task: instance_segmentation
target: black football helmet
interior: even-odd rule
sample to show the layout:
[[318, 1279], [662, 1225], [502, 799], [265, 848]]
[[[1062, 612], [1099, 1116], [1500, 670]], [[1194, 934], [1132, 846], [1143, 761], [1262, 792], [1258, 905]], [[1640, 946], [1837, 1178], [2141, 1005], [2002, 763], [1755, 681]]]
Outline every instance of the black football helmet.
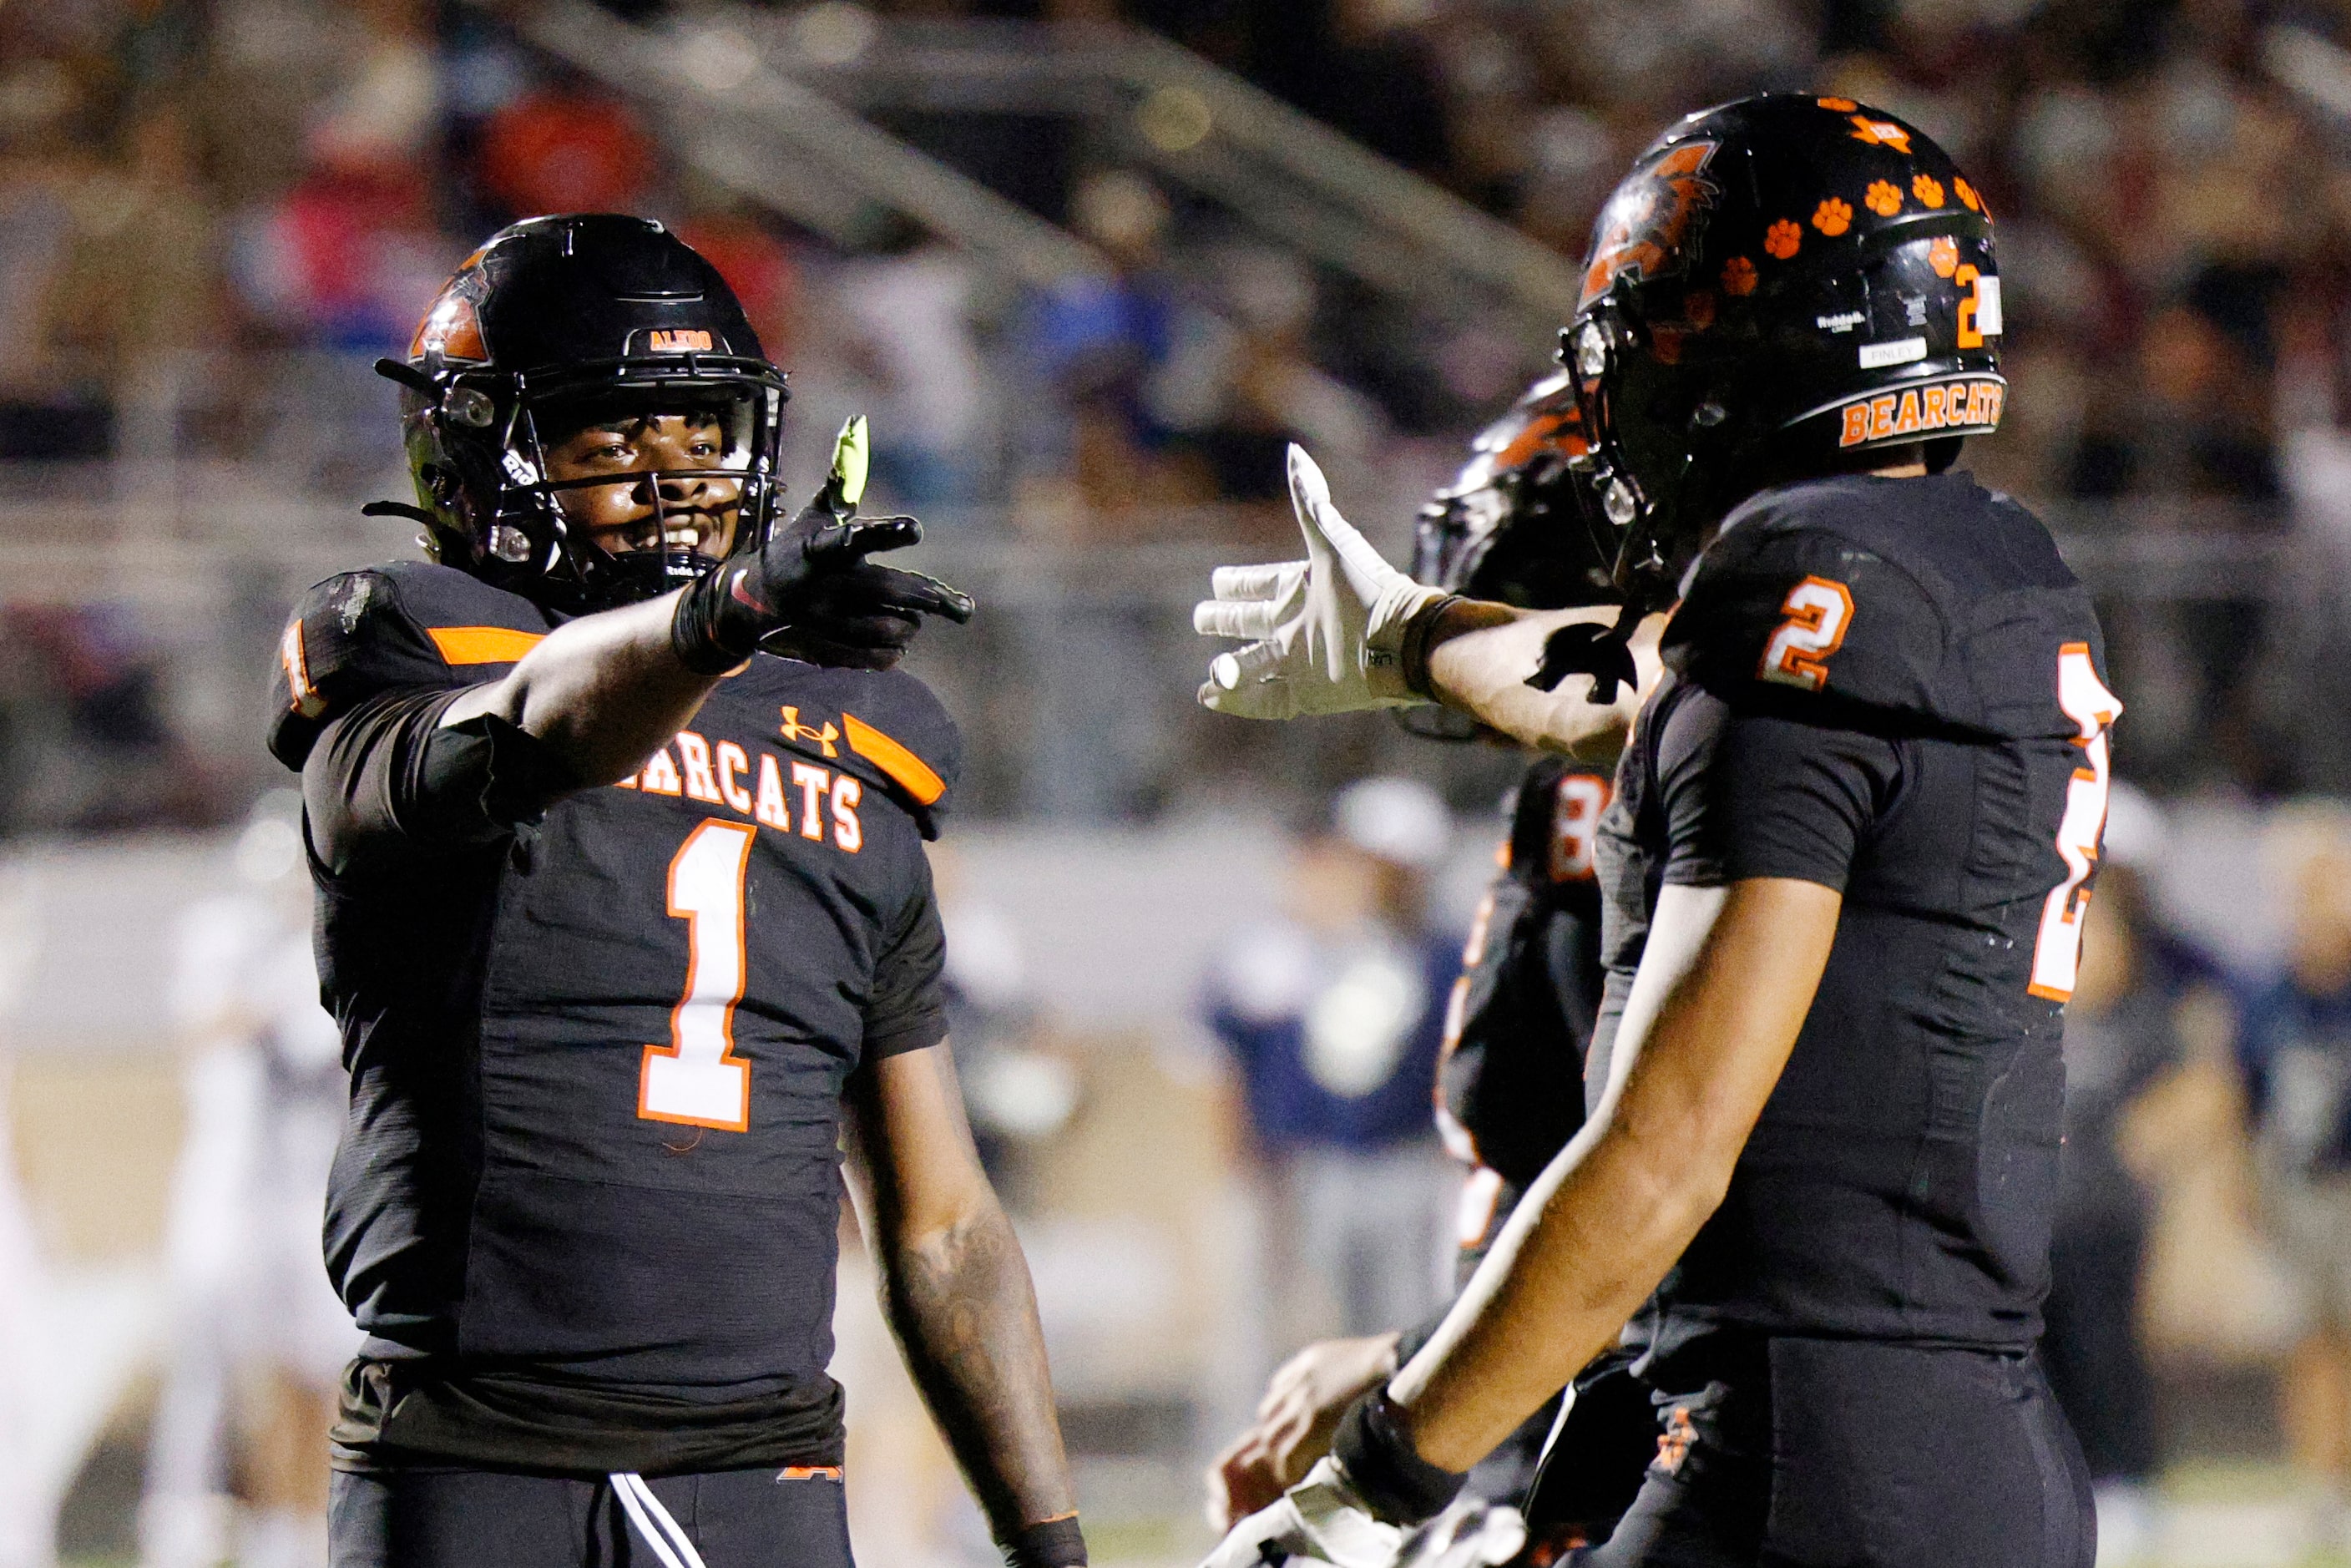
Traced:
[[778, 465], [787, 377], [766, 355], [732, 290], [711, 265], [657, 222], [613, 214], [535, 217], [503, 229], [462, 263], [420, 323], [405, 361], [378, 361], [377, 370], [402, 385], [402, 426], [418, 504], [378, 503], [369, 510], [416, 517], [433, 557], [567, 614], [653, 598], [706, 571], [712, 559], [674, 544], [615, 556], [569, 522], [558, 492], [612, 479], [550, 481], [545, 447], [589, 418], [623, 411], [704, 411], [720, 419], [726, 445], [718, 468], [649, 476], [657, 497], [660, 479], [725, 477], [741, 485], [734, 550], [757, 549], [778, 516]]
[[1765, 93], [1687, 117], [1640, 156], [1597, 217], [1577, 316], [1562, 333], [1561, 357], [1575, 382], [1589, 452], [1574, 465], [1584, 501], [1615, 540], [1614, 579], [1628, 597], [1646, 605], [1666, 602], [1705, 528], [1747, 495], [1766, 485], [1882, 464], [1885, 449], [1919, 444], [1936, 472], [1955, 459], [1961, 437], [1996, 428], [2006, 392], [1996, 348], [2003, 322], [1991, 218], [1983, 198], [1940, 148], [1912, 125], [1847, 99]]
[[1437, 492], [1417, 515], [1412, 574], [1416, 580], [1471, 597], [1531, 609], [1552, 609], [1616, 601], [1613, 581], [1614, 539], [1593, 528], [1588, 509], [1578, 503], [1576, 463], [1588, 458], [1575, 383], [1562, 371], [1537, 382], [1503, 415], [1473, 439], [1470, 457], [1452, 482]]

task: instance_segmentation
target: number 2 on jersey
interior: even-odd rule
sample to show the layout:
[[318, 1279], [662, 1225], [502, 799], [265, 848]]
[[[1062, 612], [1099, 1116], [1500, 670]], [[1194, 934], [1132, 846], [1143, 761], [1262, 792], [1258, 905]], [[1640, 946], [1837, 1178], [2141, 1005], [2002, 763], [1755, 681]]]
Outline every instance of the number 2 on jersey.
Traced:
[[2106, 813], [2110, 784], [2108, 725], [2122, 712], [2120, 703], [2098, 678], [2086, 643], [2064, 643], [2058, 657], [2057, 693], [2060, 707], [2079, 731], [2073, 743], [2084, 748], [2085, 765], [2075, 769], [2068, 782], [2067, 797], [2055, 844], [2067, 870], [2065, 879], [2047, 895], [2042, 915], [2028, 990], [2034, 996], [2061, 1003], [2069, 998], [2075, 985], [2082, 935], [2082, 917], [2091, 895], [2085, 886], [2095, 864]]
[[1819, 692], [1827, 682], [1827, 659], [1840, 648], [1848, 631], [1855, 609], [1851, 593], [1844, 583], [1809, 574], [1789, 591], [1782, 607], [1785, 619], [1767, 642], [1758, 673], [1761, 679]]
[[750, 825], [707, 818], [689, 834], [669, 866], [666, 894], [668, 915], [687, 920], [687, 968], [684, 995], [673, 1009], [670, 1046], [646, 1045], [642, 1063], [638, 1115], [645, 1119], [732, 1131], [747, 1129], [750, 1065], [733, 1054], [732, 1023], [746, 980], [746, 874], [756, 830]]

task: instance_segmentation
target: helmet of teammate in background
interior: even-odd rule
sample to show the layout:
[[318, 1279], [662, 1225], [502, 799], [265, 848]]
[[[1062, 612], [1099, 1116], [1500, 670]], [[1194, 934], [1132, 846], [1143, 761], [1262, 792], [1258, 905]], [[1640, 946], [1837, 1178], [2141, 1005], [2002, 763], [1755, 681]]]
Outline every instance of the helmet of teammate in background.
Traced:
[[1537, 382], [1504, 414], [1473, 439], [1470, 456], [1455, 478], [1424, 505], [1416, 520], [1412, 575], [1416, 581], [1471, 597], [1531, 609], [1551, 609], [1615, 602], [1613, 541], [1596, 528], [1573, 492], [1580, 480], [1571, 465], [1588, 455], [1573, 380], [1563, 371]]
[[731, 550], [758, 549], [778, 517], [777, 472], [787, 378], [765, 353], [733, 292], [712, 265], [655, 221], [614, 214], [535, 217], [503, 229], [461, 264], [419, 324], [405, 361], [379, 361], [377, 370], [402, 385], [402, 429], [418, 506], [388, 507], [425, 523], [424, 547], [433, 557], [558, 612], [579, 613], [653, 598], [702, 575], [714, 559], [664, 528], [657, 548], [608, 551], [564, 506], [567, 490], [615, 482], [612, 475], [558, 479], [549, 474], [549, 447], [585, 423], [613, 415], [691, 413], [714, 418], [722, 434], [713, 466], [628, 474], [655, 497], [656, 526], [663, 486], [705, 479], [739, 486]]
[[1996, 347], [2002, 322], [1991, 217], [1982, 196], [1942, 149], [1908, 122], [1847, 99], [1765, 93], [1687, 117], [1645, 151], [1598, 215], [1576, 316], [1562, 333], [1562, 358], [1574, 382], [1590, 450], [1575, 466], [1583, 499], [1616, 543], [1614, 574], [1621, 590], [1650, 604], [1666, 601], [1706, 528], [1745, 496], [1771, 484], [1886, 465], [1889, 449], [1921, 445], [1930, 472], [1949, 466], [1963, 436], [1996, 428], [2005, 393]]

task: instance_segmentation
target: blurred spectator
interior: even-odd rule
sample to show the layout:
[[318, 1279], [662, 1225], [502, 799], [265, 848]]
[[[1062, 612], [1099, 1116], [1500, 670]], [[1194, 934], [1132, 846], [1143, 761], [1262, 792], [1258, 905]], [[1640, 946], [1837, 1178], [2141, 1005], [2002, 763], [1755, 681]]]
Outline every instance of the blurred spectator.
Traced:
[[248, 218], [237, 249], [237, 277], [246, 302], [264, 333], [284, 341], [367, 356], [404, 350], [419, 316], [449, 270], [450, 257], [434, 220], [432, 163], [423, 156], [434, 140], [437, 103], [423, 5], [417, 0], [371, 0], [360, 13], [368, 25], [361, 51], [310, 114], [304, 140], [306, 170], [291, 189]]
[[[1068, 277], [1033, 301], [1023, 323], [1019, 358], [1057, 393], [1068, 420], [1048, 461], [1071, 478], [1085, 502], [1097, 512], [1121, 512], [1166, 497], [1168, 471], [1157, 455], [1165, 433], [1151, 413], [1145, 387], [1169, 353], [1176, 305], [1161, 247], [1171, 215], [1165, 197], [1145, 178], [1127, 171], [1098, 171], [1081, 180], [1071, 198], [1071, 225], [1103, 251], [1113, 266], [1107, 275]], [[1031, 429], [1031, 440], [1050, 434]]]
[[699, 201], [690, 216], [677, 225], [678, 235], [705, 257], [729, 283], [770, 358], [789, 371], [800, 303], [799, 272], [789, 249], [745, 204], [730, 197]]
[[1451, 821], [1434, 791], [1414, 780], [1388, 778], [1362, 780], [1339, 795], [1329, 830], [1301, 845], [1292, 870], [1290, 906], [1284, 918], [1236, 934], [1210, 978], [1206, 1016], [1240, 1072], [1243, 1102], [1269, 1186], [1276, 1228], [1270, 1295], [1287, 1343], [1376, 1333], [1421, 1319], [1439, 1300], [1444, 1209], [1455, 1184], [1431, 1131], [1426, 1100], [1442, 1031], [1443, 998], [1458, 966], [1458, 939], [1428, 925], [1426, 878], [1444, 859]]
[[2137, 870], [2116, 852], [2112, 840], [2085, 919], [2081, 967], [2066, 1015], [2064, 1043], [2066, 1085], [2063, 1158], [2042, 1353], [2053, 1388], [2079, 1438], [2096, 1493], [2101, 1550], [2126, 1563], [2135, 1559], [2150, 1537], [2151, 1487], [2159, 1459], [2152, 1381], [2137, 1322], [2148, 1235], [2149, 1195], [2125, 1155], [2121, 1131], [2134, 1106], [2180, 1060], [2181, 1047], [2170, 1016], [2175, 998], [2163, 983], [2154, 921]]
[[878, 476], [903, 502], [916, 510], [974, 501], [987, 469], [979, 441], [987, 428], [987, 380], [974, 327], [979, 279], [970, 260], [951, 246], [928, 239], [909, 222], [894, 222], [870, 253], [844, 263], [835, 277], [836, 297], [847, 318], [847, 340], [841, 343], [874, 388], [874, 456]]
[[180, 738], [167, 711], [167, 663], [127, 625], [127, 612], [18, 606], [0, 615], [0, 777], [14, 786], [0, 801], [0, 836], [29, 831], [104, 831], [153, 826], [205, 826], [218, 821], [223, 809], [220, 783]]
[[93, 147], [79, 133], [89, 94], [80, 78], [59, 60], [28, 53], [0, 70], [0, 458], [73, 458], [102, 455], [111, 445], [111, 408], [89, 367], [73, 364], [60, 350], [57, 328], [70, 267], [91, 212], [86, 191], [100, 167]]
[[[1316, 278], [1306, 264], [1292, 255], [1263, 246], [1231, 244], [1209, 249], [1201, 258], [1216, 309], [1193, 307], [1177, 316], [1168, 357], [1144, 391], [1153, 418], [1170, 433], [1173, 447], [1197, 458], [1218, 499], [1274, 504], [1287, 500], [1283, 452], [1292, 440], [1306, 443], [1323, 461], [1352, 469], [1374, 460], [1386, 427], [1375, 403], [1315, 367], [1309, 338], [1317, 307]], [[1284, 507], [1276, 528], [1286, 540], [1288, 518]]]
[[[326, 1479], [319, 1458], [342, 1370], [363, 1339], [319, 1266], [319, 1203], [350, 1101], [338, 1028], [320, 1007], [308, 936], [310, 891], [303, 852], [298, 792], [280, 789], [263, 798], [234, 848], [240, 889], [197, 904], [183, 918], [172, 1003], [182, 1038], [187, 1135], [174, 1170], [166, 1250], [172, 1322], [141, 1513], [141, 1568], [206, 1568], [230, 1555], [246, 1568], [311, 1568], [325, 1559]], [[232, 1473], [246, 1503], [241, 1521], [231, 1504]]]
[[2248, 1082], [2269, 1221], [2303, 1291], [2311, 1326], [2281, 1385], [2282, 1421], [2294, 1460], [2342, 1503], [2351, 1481], [2351, 822], [2330, 808], [2288, 819], [2280, 826], [2291, 894], [2288, 953], [2278, 971], [2249, 988], [2241, 1008], [2239, 1053]]
[[484, 130], [478, 153], [478, 175], [486, 194], [503, 206], [508, 218], [567, 212], [628, 212], [639, 209], [654, 170], [653, 150], [632, 112], [608, 94], [580, 84], [564, 83], [532, 90], [495, 115]]
[[1040, 1045], [1037, 998], [1020, 935], [1003, 910], [976, 890], [959, 851], [945, 841], [931, 846], [930, 856], [948, 945], [945, 979], [949, 1030], [966, 1106], [984, 1166], [1008, 1207], [1018, 1216], [1035, 1201], [1029, 1155], [1064, 1127], [1078, 1109], [1079, 1074], [1071, 1063]]

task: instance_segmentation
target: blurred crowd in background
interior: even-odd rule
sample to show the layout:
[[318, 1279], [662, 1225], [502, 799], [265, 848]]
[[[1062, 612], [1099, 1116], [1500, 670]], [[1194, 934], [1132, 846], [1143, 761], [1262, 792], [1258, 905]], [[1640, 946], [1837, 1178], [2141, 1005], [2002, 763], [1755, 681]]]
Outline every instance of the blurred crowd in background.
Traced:
[[[162, 830], [274, 843], [256, 695], [283, 607], [310, 576], [407, 548], [400, 530], [355, 519], [358, 501], [405, 493], [391, 386], [372, 375], [460, 256], [501, 223], [543, 210], [624, 209], [664, 219], [726, 272], [796, 390], [793, 444], [806, 476], [845, 411], [872, 412], [880, 497], [929, 519], [939, 570], [977, 589], [987, 613], [916, 654], [969, 732], [980, 852], [944, 865], [974, 1108], [993, 1166], [1034, 1230], [1049, 1318], [1100, 1324], [1106, 1364], [1131, 1370], [1134, 1319], [1101, 1280], [1177, 1279], [1210, 1256], [1259, 1281], [1240, 1306], [1201, 1306], [1233, 1385], [1133, 1391], [1065, 1345], [1109, 1496], [1121, 1464], [1212, 1447], [1270, 1362], [1312, 1334], [1393, 1326], [1435, 1299], [1447, 1185], [1426, 1102], [1442, 996], [1511, 758], [1417, 741], [1374, 719], [1250, 727], [1196, 711], [1186, 611], [1207, 563], [1291, 550], [1281, 449], [1303, 440], [1390, 555], [1471, 434], [1546, 367], [1551, 343], [1495, 316], [1404, 301], [1148, 166], [1081, 116], [953, 101], [873, 109], [871, 122], [1092, 249], [1100, 269], [1022, 279], [883, 204], [813, 227], [683, 152], [672, 121], [528, 42], [559, 0], [86, 0], [0, 7], [0, 852], [100, 854]], [[2101, 1516], [2126, 1541], [2167, 1465], [2287, 1460], [2327, 1542], [2351, 1543], [2351, 5], [2317, 0], [906, 0], [765, 7], [611, 0], [588, 16], [635, 28], [771, 25], [829, 68], [970, 29], [1082, 41], [1147, 29], [1540, 242], [1572, 267], [1612, 183], [1669, 117], [1763, 87], [1833, 91], [1907, 116], [1949, 147], [1996, 214], [2007, 303], [2008, 424], [1962, 461], [2043, 509], [2101, 602], [2123, 700], [2117, 805], [2069, 1035], [2069, 1162], [2049, 1358], [2106, 1492]], [[224, 1392], [183, 1366], [165, 1388], [157, 1456], [200, 1538]], [[1098, 1191], [1197, 1104], [1201, 1140], [1165, 1152], [1170, 1262], [1117, 1228], [1157, 1199]], [[1247, 865], [1260, 919], [1193, 938], [1211, 880]], [[1167, 974], [1107, 998], [1118, 962], [1075, 909], [1155, 947]], [[258, 1091], [261, 1060], [189, 1071], [188, 1102]], [[183, 1034], [266, 1042], [266, 1029], [180, 1017]]]
[[[1550, 344], [1488, 316], [1411, 308], [1141, 166], [1082, 118], [1005, 108], [881, 108], [872, 121], [1094, 248], [1108, 270], [1050, 283], [1012, 280], [883, 204], [818, 233], [683, 157], [643, 108], [520, 41], [549, 0], [102, 0], [0, 11], [0, 456], [16, 494], [80, 461], [165, 458], [333, 508], [401, 486], [388, 430], [392, 394], [365, 366], [404, 346], [420, 306], [462, 253], [503, 221], [540, 210], [613, 207], [664, 216], [721, 265], [801, 392], [798, 437], [812, 453], [842, 408], [872, 412], [884, 493], [933, 518], [935, 537], [1108, 555], [1213, 538], [1282, 549], [1280, 451], [1295, 437], [1349, 476], [1392, 537], [1472, 430], [1543, 367]], [[2010, 424], [1968, 459], [1982, 476], [2048, 507], [2101, 591], [2134, 723], [2125, 767], [2159, 791], [2225, 786], [2267, 794], [2351, 786], [2351, 738], [2304, 716], [2340, 698], [2341, 617], [2318, 583], [2351, 522], [2345, 315], [2351, 294], [2351, 60], [2343, 6], [2224, 0], [1725, 0], [1541, 5], [1517, 0], [1330, 0], [1270, 8], [1224, 0], [926, 0], [768, 8], [613, 0], [602, 15], [653, 27], [749, 15], [781, 20], [803, 57], [885, 57], [900, 27], [1152, 28], [1574, 259], [1614, 178], [1670, 115], [1761, 87], [1832, 89], [1910, 116], [1952, 149], [1996, 212], [2009, 292]], [[104, 607], [6, 618], [0, 827], [225, 820], [257, 785], [252, 768], [199, 739], [177, 754], [171, 674], [140, 674], [140, 634]], [[998, 789], [994, 811], [1133, 818], [1182, 800], [1193, 737], [1171, 746], [1143, 732], [1123, 771]], [[61, 735], [106, 751], [114, 773], [168, 768], [175, 786], [94, 793], [33, 758]], [[1108, 710], [1102, 692], [1071, 689], [1061, 707]]]

